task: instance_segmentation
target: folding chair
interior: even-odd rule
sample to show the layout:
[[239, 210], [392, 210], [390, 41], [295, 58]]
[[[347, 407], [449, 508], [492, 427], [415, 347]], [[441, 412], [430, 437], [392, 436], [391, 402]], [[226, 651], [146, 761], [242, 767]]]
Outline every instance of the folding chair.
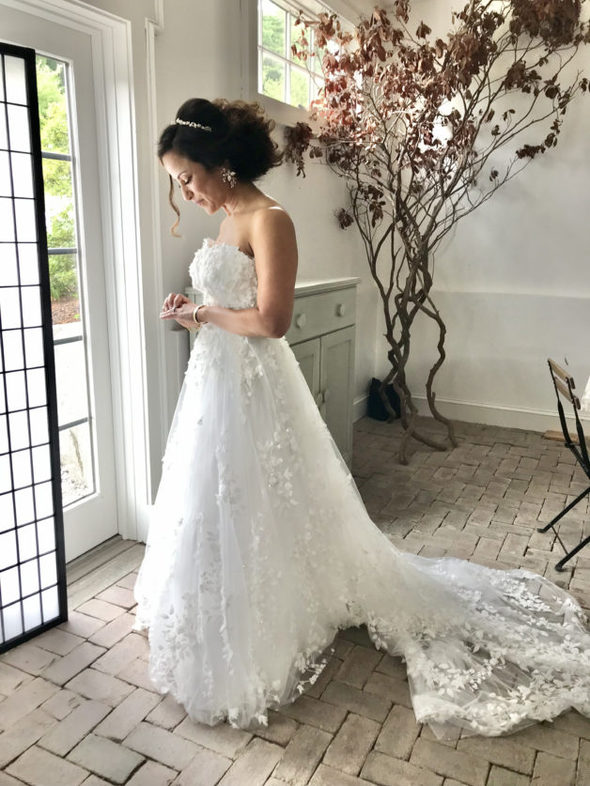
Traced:
[[[580, 409], [580, 402], [574, 391], [575, 387], [573, 378], [552, 359], [548, 359], [548, 364], [556, 395], [558, 412], [566, 446], [570, 449], [586, 475], [590, 480], [590, 461], [584, 433], [578, 413]], [[590, 535], [582, 540], [578, 545], [569, 552], [560, 537], [558, 531], [554, 530], [555, 534], [566, 554], [555, 566], [556, 570], [563, 571], [564, 565], [586, 545], [590, 542]], [[545, 532], [552, 528], [574, 507], [586, 496], [590, 493], [590, 486], [577, 496], [575, 500], [566, 506], [555, 518], [542, 528], [538, 528], [538, 532]], [[560, 395], [572, 405], [576, 425], [577, 439], [572, 439], [566, 420]]]

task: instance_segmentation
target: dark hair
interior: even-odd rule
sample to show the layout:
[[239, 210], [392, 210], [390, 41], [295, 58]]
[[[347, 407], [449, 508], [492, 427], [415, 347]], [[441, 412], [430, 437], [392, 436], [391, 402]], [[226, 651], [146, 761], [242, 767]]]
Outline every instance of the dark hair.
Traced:
[[[238, 180], [253, 182], [260, 178], [271, 168], [279, 165], [283, 158], [271, 136], [275, 123], [266, 117], [259, 104], [219, 99], [213, 101], [197, 98], [184, 101], [175, 116], [186, 124], [174, 122], [166, 127], [161, 134], [158, 144], [158, 155], [160, 159], [167, 153], [172, 151], [211, 170], [218, 166], [227, 165], [235, 174]], [[180, 213], [173, 199], [174, 183], [170, 177], [169, 202], [179, 218]], [[197, 123], [197, 128], [185, 123]], [[178, 219], [172, 229], [174, 235]]]

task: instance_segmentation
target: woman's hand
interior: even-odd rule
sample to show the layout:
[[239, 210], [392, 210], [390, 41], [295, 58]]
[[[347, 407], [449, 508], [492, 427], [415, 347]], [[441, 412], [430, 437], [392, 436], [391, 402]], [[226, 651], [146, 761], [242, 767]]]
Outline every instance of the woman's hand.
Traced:
[[174, 293], [170, 293], [164, 302], [160, 314], [160, 319], [175, 319], [179, 324], [187, 329], [196, 328], [193, 316], [196, 305], [185, 296], [181, 294]]

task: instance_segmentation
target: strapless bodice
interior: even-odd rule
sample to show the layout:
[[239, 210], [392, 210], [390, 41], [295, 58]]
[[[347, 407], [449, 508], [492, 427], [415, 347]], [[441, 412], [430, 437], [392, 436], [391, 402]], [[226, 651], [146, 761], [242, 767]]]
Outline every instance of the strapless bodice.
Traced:
[[253, 259], [238, 248], [229, 244], [205, 238], [201, 247], [195, 254], [189, 268], [193, 286], [203, 294], [205, 303], [231, 308], [248, 308], [256, 305], [257, 280], [255, 264]]

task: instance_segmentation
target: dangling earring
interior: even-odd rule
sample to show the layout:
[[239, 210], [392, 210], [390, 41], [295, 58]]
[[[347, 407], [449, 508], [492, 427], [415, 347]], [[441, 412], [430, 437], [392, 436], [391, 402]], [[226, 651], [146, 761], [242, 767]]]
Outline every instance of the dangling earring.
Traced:
[[237, 177], [236, 172], [226, 167], [222, 167], [221, 172], [221, 176], [223, 181], [228, 184], [230, 188], [234, 188], [237, 182]]

